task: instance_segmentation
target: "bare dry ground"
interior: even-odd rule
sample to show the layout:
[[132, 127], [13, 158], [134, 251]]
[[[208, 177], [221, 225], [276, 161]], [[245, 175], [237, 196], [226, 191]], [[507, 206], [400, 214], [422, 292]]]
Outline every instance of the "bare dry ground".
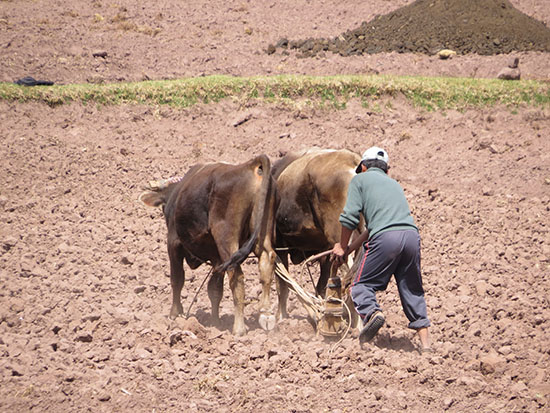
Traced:
[[[12, 1], [0, 1], [0, 58], [2, 62], [0, 81], [13, 81], [27, 75], [60, 83], [75, 83], [177, 78], [216, 74], [243, 76], [283, 74], [290, 73], [316, 75], [377, 73], [385, 74], [438, 76], [493, 77], [508, 63], [510, 55], [481, 56], [468, 55], [442, 62], [437, 57], [414, 53], [401, 54], [393, 53], [344, 57], [331, 54], [310, 59], [299, 59], [296, 54], [265, 54], [267, 47], [283, 37], [294, 39], [332, 37], [356, 28], [362, 23], [411, 3], [410, 0], [339, 1], [335, 0], [297, 0], [290, 7], [286, 2], [264, 1], [185, 1], [165, 0], [147, 4], [129, 0], [110, 2], [77, 0], [68, 2], [50, 0], [38, 2], [30, 0]], [[520, 58], [523, 79], [549, 79], [550, 58], [548, 53], [534, 52], [518, 52], [511, 55]], [[510, 0], [518, 10], [550, 26], [550, 5], [545, 0]]]
[[[0, 102], [0, 181], [0, 411], [167, 411], [265, 412], [444, 411], [550, 411], [550, 140], [550, 107], [486, 108], [477, 110], [428, 112], [397, 98], [361, 104], [352, 100], [344, 110], [227, 101], [185, 109], [133, 106], [61, 105]], [[139, 205], [137, 197], [148, 180], [182, 174], [194, 163], [216, 161], [240, 162], [264, 152], [274, 161], [285, 151], [313, 146], [360, 151], [373, 144], [387, 148], [392, 162], [391, 175], [404, 186], [423, 239], [423, 273], [436, 353], [422, 355], [402, 313], [395, 284], [378, 296], [389, 321], [372, 345], [360, 349], [355, 330], [338, 345], [315, 335], [295, 297], [290, 301], [290, 318], [269, 334], [259, 328], [255, 308], [260, 289], [254, 257], [245, 262], [248, 335], [232, 337], [232, 302], [228, 286], [222, 305], [222, 327], [211, 326], [206, 292], [201, 290], [188, 318], [167, 319], [171, 299], [162, 212]], [[548, 80], [549, 55], [536, 52], [491, 56], [466, 55], [443, 61], [432, 56], [397, 54], [300, 59], [292, 55], [263, 53], [268, 44], [282, 37], [332, 36], [411, 2], [405, 1], [340, 2], [336, 1], [297, 1], [291, 8], [276, 2], [161, 1], [146, 5], [141, 2], [62, 2], [0, 1], [0, 81], [11, 81], [27, 75], [63, 83], [172, 78], [216, 74], [248, 75], [368, 73], [492, 77], [513, 57], [519, 57], [523, 78]], [[549, 25], [550, 5], [544, 0], [513, 0], [518, 9]], [[186, 312], [209, 268], [187, 271], [182, 303]], [[311, 290], [307, 277], [300, 281]]]

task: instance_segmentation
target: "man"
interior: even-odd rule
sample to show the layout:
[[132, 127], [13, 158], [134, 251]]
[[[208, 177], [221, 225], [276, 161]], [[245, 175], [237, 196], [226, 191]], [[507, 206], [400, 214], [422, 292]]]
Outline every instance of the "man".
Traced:
[[371, 341], [385, 322], [385, 318], [376, 299], [376, 292], [385, 290], [393, 273], [395, 277], [404, 313], [409, 321], [408, 327], [417, 331], [421, 344], [421, 351], [431, 351], [430, 340], [428, 329], [430, 322], [428, 318], [420, 267], [420, 237], [403, 190], [399, 183], [387, 175], [389, 167], [389, 157], [385, 150], [378, 147], [371, 147], [364, 152], [361, 161], [356, 170], [357, 175], [350, 182], [345, 207], [339, 218], [341, 225], [341, 241], [335, 244], [332, 253], [332, 259], [341, 264], [351, 250], [348, 244], [353, 230], [359, 225], [361, 213], [366, 221], [367, 231], [360, 237], [368, 240], [364, 245], [365, 251], [360, 267], [351, 285], [351, 295], [355, 308], [362, 320], [364, 326], [359, 335], [360, 344]]

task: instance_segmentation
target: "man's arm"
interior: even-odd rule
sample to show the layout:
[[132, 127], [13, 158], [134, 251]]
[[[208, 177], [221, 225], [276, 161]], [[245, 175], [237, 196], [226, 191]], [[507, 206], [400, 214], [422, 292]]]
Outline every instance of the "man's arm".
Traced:
[[347, 226], [341, 225], [341, 233], [340, 242], [335, 244], [332, 251], [331, 256], [331, 262], [336, 260], [339, 265], [343, 263], [345, 256], [347, 256], [349, 249], [348, 244], [352, 234], [353, 230], [346, 227]]
[[345, 205], [342, 212], [339, 217], [339, 219], [341, 226], [341, 233], [340, 242], [334, 245], [331, 255], [331, 261], [335, 261], [338, 266], [342, 264], [349, 251], [348, 243], [354, 230], [359, 224], [361, 215], [363, 208], [363, 199], [356, 175], [350, 182]]
[[347, 254], [351, 253], [358, 249], [360, 247], [361, 247], [364, 242], [367, 241], [369, 235], [369, 231], [367, 229], [362, 233], [348, 246], [348, 250]]
[[[349, 240], [353, 232], [354, 231], [344, 226], [342, 226], [341, 234], [341, 238], [340, 242], [335, 244], [332, 251], [331, 256], [331, 261], [337, 261], [338, 265], [340, 265], [344, 262], [348, 255], [358, 249], [368, 238], [369, 230], [366, 230], [357, 237], [352, 243], [348, 245]], [[343, 245], [347, 245], [344, 249]]]

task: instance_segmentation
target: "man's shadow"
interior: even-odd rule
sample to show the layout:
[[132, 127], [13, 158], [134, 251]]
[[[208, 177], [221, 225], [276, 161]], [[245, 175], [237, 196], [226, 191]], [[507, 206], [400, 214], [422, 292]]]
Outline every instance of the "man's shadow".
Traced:
[[417, 346], [407, 337], [400, 336], [398, 337], [391, 336], [389, 333], [379, 333], [373, 342], [373, 344], [380, 348], [388, 349], [397, 351], [401, 350], [407, 352], [417, 352], [418, 350]]

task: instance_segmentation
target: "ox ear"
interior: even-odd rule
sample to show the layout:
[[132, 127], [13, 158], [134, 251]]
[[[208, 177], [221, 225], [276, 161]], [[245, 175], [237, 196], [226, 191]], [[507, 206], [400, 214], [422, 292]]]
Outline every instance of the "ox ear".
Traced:
[[147, 206], [153, 207], [157, 207], [163, 204], [164, 202], [164, 197], [162, 193], [160, 192], [146, 191], [142, 193], [141, 193], [138, 199], [140, 201]]

